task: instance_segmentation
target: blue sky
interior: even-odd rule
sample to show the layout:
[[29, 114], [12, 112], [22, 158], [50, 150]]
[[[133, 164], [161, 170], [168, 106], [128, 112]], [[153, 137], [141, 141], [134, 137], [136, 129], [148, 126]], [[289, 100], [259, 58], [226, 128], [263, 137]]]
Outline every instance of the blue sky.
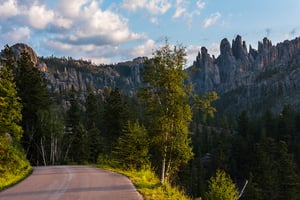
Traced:
[[238, 33], [249, 44], [256, 49], [257, 43], [267, 36], [274, 44], [288, 39], [292, 39], [300, 35], [300, 0], [294, 0], [175, 0], [0, 0], [0, 44], [2, 48], [7, 44], [11, 46], [18, 42], [26, 43], [33, 47], [39, 56], [60, 56], [88, 59], [96, 63], [112, 63], [129, 60], [139, 56], [148, 56], [168, 38], [170, 44], [181, 44], [186, 47], [188, 55], [188, 64], [191, 64], [200, 48], [204, 46], [208, 49], [210, 54], [219, 55], [219, 43], [224, 37], [231, 41]]

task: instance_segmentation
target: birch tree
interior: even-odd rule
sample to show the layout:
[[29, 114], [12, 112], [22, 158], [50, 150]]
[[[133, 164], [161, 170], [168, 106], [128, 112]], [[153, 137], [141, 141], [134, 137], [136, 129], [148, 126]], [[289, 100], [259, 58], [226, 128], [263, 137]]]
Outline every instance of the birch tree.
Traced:
[[152, 162], [160, 172], [161, 182], [163, 183], [169, 181], [171, 177], [177, 173], [180, 166], [187, 163], [193, 157], [188, 128], [191, 118], [191, 110], [188, 101], [188, 90], [184, 83], [186, 75], [183, 68], [186, 61], [185, 58], [186, 55], [185, 50], [182, 46], [177, 46], [171, 47], [167, 42], [165, 45], [153, 53], [154, 58], [146, 62], [143, 80], [146, 86], [141, 90], [142, 94], [141, 96], [144, 101], [148, 124], [148, 128], [151, 145]]

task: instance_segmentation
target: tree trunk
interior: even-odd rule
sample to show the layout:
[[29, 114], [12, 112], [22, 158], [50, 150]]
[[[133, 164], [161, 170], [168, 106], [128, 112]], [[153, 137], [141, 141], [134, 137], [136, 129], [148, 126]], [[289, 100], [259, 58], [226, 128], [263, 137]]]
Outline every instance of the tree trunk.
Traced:
[[166, 153], [163, 154], [162, 164], [162, 168], [161, 181], [163, 183], [165, 183], [166, 179], [165, 181], [165, 174], [166, 160]]
[[44, 164], [44, 166], [47, 166], [46, 161], [45, 155], [45, 151], [43, 143], [43, 139], [41, 138], [40, 142], [41, 146], [42, 156]]

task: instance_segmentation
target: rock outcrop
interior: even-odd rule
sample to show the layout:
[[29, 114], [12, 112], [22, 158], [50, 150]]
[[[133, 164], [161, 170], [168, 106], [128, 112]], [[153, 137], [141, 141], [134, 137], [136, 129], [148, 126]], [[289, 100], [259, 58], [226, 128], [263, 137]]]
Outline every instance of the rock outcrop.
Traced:
[[[205, 47], [201, 48], [192, 67], [186, 69], [190, 78], [189, 80], [194, 86], [195, 92], [201, 95], [211, 91], [216, 91], [221, 98], [216, 104], [217, 108], [220, 112], [233, 112], [238, 114], [240, 110], [247, 110], [254, 113], [262, 112], [267, 108], [276, 111], [280, 111], [285, 103], [295, 107], [300, 106], [300, 38], [273, 45], [269, 39], [265, 38], [258, 44], [258, 50], [251, 47], [247, 48], [246, 42], [242, 40], [242, 36], [238, 36], [230, 43], [227, 39], [223, 39], [220, 44], [220, 55], [216, 58], [210, 55]], [[136, 94], [136, 89], [142, 84], [141, 77], [146, 57], [140, 57], [133, 60], [112, 65], [95, 65], [88, 61], [80, 60], [75, 60], [71, 58], [54, 58], [56, 57], [39, 58], [32, 48], [24, 44], [17, 44], [12, 47], [15, 56], [17, 59], [22, 51], [26, 51], [30, 56], [33, 62], [39, 69], [48, 82], [49, 91], [56, 93], [63, 93], [73, 88], [84, 93], [86, 92], [89, 84], [91, 84], [100, 92], [106, 87], [116, 88], [117, 87], [124, 93], [132, 96]]]
[[[295, 107], [300, 104], [298, 100], [300, 96], [300, 37], [290, 41], [285, 41], [274, 46], [269, 39], [264, 38], [263, 41], [258, 43], [258, 50], [253, 49], [250, 45], [248, 52], [246, 42], [242, 40], [241, 36], [236, 36], [231, 45], [227, 39], [222, 40], [220, 46], [220, 54], [217, 58], [211, 57], [206, 52], [201, 50], [196, 58], [194, 65], [187, 70], [190, 75], [191, 81], [194, 85], [195, 91], [201, 94], [205, 94], [209, 91], [216, 91], [221, 97], [220, 103], [225, 111], [235, 111], [245, 109], [255, 112], [260, 111], [262, 107], [267, 107], [276, 111], [280, 110], [284, 104], [290, 104]], [[206, 57], [204, 61], [202, 57]]]

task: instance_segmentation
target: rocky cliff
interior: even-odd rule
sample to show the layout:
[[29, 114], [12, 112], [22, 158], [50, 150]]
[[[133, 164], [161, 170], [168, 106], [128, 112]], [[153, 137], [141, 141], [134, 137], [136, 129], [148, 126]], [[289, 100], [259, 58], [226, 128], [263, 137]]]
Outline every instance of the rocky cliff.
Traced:
[[[133, 60], [112, 65], [96, 65], [88, 61], [62, 57], [63, 58], [49, 57], [38, 57], [34, 50], [26, 44], [19, 43], [12, 46], [11, 48], [15, 58], [17, 61], [24, 50], [27, 54], [28, 53], [35, 67], [36, 67], [41, 71], [43, 76], [47, 81], [49, 90], [54, 93], [65, 93], [73, 88], [84, 93], [86, 92], [89, 84], [93, 85], [100, 92], [106, 87], [116, 88], [117, 87], [123, 92], [131, 96], [135, 94], [137, 86], [141, 84], [140, 72], [143, 68], [145, 57], [140, 57]], [[0, 54], [0, 59], [5, 59], [4, 52], [3, 50]]]
[[262, 109], [269, 108], [275, 111], [279, 111], [285, 103], [297, 107], [300, 103], [300, 37], [290, 41], [285, 41], [276, 45], [272, 45], [272, 41], [264, 37], [263, 41], [258, 43], [257, 51], [250, 46], [248, 51], [245, 41], [242, 41], [242, 36], [237, 36], [231, 43], [226, 39], [222, 40], [220, 46], [220, 55], [216, 58], [208, 54], [206, 49], [203, 47], [196, 58], [193, 66], [187, 69], [190, 76], [190, 80], [194, 85], [195, 89], [198, 93], [203, 94], [209, 91], [215, 91], [222, 97], [217, 106], [223, 111], [231, 111], [236, 112], [245, 109], [256, 113], [262, 111]]
[[[253, 113], [259, 113], [268, 108], [276, 111], [280, 111], [284, 104], [289, 104], [297, 109], [300, 104], [300, 38], [273, 45], [269, 39], [265, 38], [258, 44], [258, 50], [251, 47], [247, 48], [246, 42], [242, 40], [242, 36], [238, 36], [230, 43], [227, 39], [223, 39], [220, 44], [220, 55], [216, 58], [210, 55], [204, 46], [200, 50], [193, 65], [186, 70], [189, 76], [189, 80], [194, 86], [195, 92], [199, 93], [200, 95], [210, 91], [216, 91], [221, 98], [216, 104], [217, 108], [220, 112], [227, 112], [238, 113], [242, 110], [247, 110]], [[12, 47], [16, 59], [23, 50], [29, 53], [33, 62], [40, 70], [48, 82], [49, 91], [56, 93], [64, 93], [72, 88], [85, 93], [90, 83], [101, 92], [104, 88], [109, 87], [113, 88], [118, 87], [122, 92], [132, 96], [136, 93], [136, 88], [140, 86], [145, 57], [137, 58], [131, 61], [110, 65], [95, 65], [88, 61], [71, 59], [73, 58], [38, 57], [31, 47], [23, 44], [17, 44]]]

